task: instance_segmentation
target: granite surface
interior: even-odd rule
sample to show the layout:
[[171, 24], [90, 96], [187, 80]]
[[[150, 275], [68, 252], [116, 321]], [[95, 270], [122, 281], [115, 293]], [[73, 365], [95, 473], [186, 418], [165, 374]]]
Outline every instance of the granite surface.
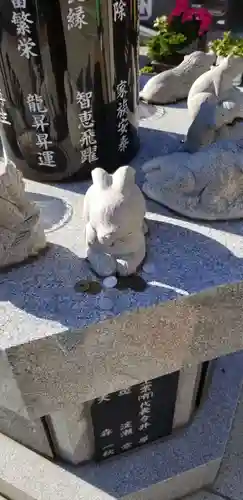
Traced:
[[[213, 482], [219, 468], [232, 425], [232, 421], [242, 387], [243, 367], [242, 353], [238, 353], [214, 362], [216, 366], [209, 392], [208, 397], [190, 426], [167, 440], [148, 445], [121, 457], [116, 457], [98, 466], [93, 463], [93, 467], [69, 467], [70, 472], [38, 455], [10, 439], [0, 433], [0, 448], [1, 452], [0, 469], [0, 494], [12, 500], [26, 499], [37, 500], [67, 500], [71, 499], [98, 500], [112, 500], [120, 498], [132, 500], [172, 500], [180, 498], [200, 488], [204, 488]], [[208, 492], [207, 500], [215, 500]]]
[[225, 498], [229, 498], [235, 500], [242, 500], [243, 496], [243, 386], [242, 388], [231, 431], [218, 476], [212, 488], [214, 492], [220, 494]]
[[[5, 348], [71, 329], [81, 328], [97, 323], [101, 320], [141, 307], [146, 307], [182, 296], [189, 295], [216, 286], [240, 281], [243, 274], [243, 225], [241, 221], [237, 222], [214, 224], [194, 223], [178, 217], [154, 203], [147, 202], [147, 217], [150, 233], [148, 244], [148, 262], [153, 264], [153, 271], [150, 275], [142, 273], [149, 286], [143, 293], [123, 292], [114, 291], [111, 293], [114, 304], [112, 311], [103, 311], [100, 296], [75, 293], [74, 286], [78, 280], [93, 277], [88, 264], [85, 260], [84, 241], [82, 218], [83, 196], [89, 184], [83, 183], [72, 183], [53, 186], [27, 181], [26, 185], [30, 198], [36, 201], [41, 210], [42, 220], [48, 239], [52, 246], [47, 254], [34, 262], [0, 275], [0, 348]], [[138, 180], [143, 179], [139, 168], [143, 162], [159, 153], [167, 153], [177, 148], [182, 132], [186, 130], [188, 117], [182, 103], [178, 106], [167, 107], [165, 115], [159, 116], [157, 106], [155, 112], [156, 118], [144, 118], [141, 122], [141, 150], [133, 163], [138, 172]], [[177, 123], [177, 134], [172, 133]]]
[[[192, 469], [196, 470], [210, 463], [213, 467], [214, 462], [221, 461], [230, 432], [233, 418], [242, 386], [243, 376], [243, 352], [224, 357], [214, 362], [215, 367], [207, 395], [190, 425], [165, 440], [159, 440], [110, 460], [105, 461], [99, 464], [90, 463], [85, 466], [76, 467], [68, 465], [64, 467], [88, 483], [116, 498], [133, 495], [153, 485], [160, 484], [160, 496], [156, 498], [167, 499], [166, 482], [172, 478], [179, 477]], [[181, 484], [176, 495], [174, 490], [174, 498], [179, 498], [189, 492], [203, 486], [198, 476], [198, 484]], [[147, 498], [154, 498], [152, 494]], [[204, 485], [209, 484], [209, 482], [204, 482]]]
[[222, 499], [224, 498], [219, 495], [214, 494], [209, 491], [204, 490], [200, 490], [202, 491], [197, 492], [192, 495], [185, 497], [184, 500], [224, 500]]
[[[241, 282], [243, 273], [243, 226], [241, 221], [211, 224], [197, 223], [180, 218], [152, 202], [147, 202], [147, 220], [149, 228], [148, 255], [149, 273], [141, 272], [148, 285], [144, 292], [109, 290], [95, 296], [75, 292], [75, 285], [80, 279], [92, 278], [92, 273], [85, 259], [82, 217], [83, 196], [89, 184], [73, 183], [52, 186], [28, 181], [26, 185], [29, 196], [40, 206], [42, 223], [51, 246], [46, 255], [21, 267], [0, 275], [0, 352], [5, 350], [5, 365], [4, 374], [9, 393], [0, 391], [5, 408], [15, 411], [22, 415], [37, 418], [67, 406], [76, 406], [83, 402], [163, 374], [171, 372], [191, 363], [196, 364], [243, 348], [242, 322], [243, 318], [243, 286]], [[170, 152], [180, 147], [180, 140], [187, 129], [189, 120], [184, 103], [169, 107], [140, 107], [140, 121], [141, 149], [133, 163], [137, 171], [138, 182], [142, 183], [141, 164], [149, 158]], [[104, 310], [104, 297], [113, 303], [112, 309]]]
[[26, 419], [17, 415], [13, 412], [4, 408], [0, 407], [0, 432], [33, 450], [47, 457], [53, 458], [53, 454], [42, 422], [40, 418], [33, 421]]
[[55, 456], [63, 459], [64, 461], [76, 464], [91, 460], [94, 454], [94, 439], [93, 428], [90, 409], [92, 403], [86, 403], [76, 408], [76, 412], [72, 407], [70, 411], [67, 407], [62, 411], [57, 411], [46, 417], [46, 421], [52, 441], [55, 452]]

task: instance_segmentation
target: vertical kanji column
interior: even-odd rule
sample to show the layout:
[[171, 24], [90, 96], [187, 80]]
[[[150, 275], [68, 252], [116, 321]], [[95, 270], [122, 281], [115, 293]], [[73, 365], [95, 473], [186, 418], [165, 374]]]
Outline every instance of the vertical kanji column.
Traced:
[[109, 172], [131, 160], [138, 148], [137, 121], [138, 90], [138, 34], [139, 22], [137, 0], [51, 0], [2, 0], [0, 7], [0, 111], [1, 136], [5, 153], [27, 177], [43, 181], [63, 180], [76, 174], [82, 180], [89, 176], [92, 169], [100, 165]]

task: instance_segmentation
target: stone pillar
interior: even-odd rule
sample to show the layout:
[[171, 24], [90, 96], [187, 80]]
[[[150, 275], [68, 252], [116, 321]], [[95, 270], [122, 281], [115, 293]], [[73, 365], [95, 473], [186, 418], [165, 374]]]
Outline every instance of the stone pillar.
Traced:
[[202, 365], [190, 365], [180, 370], [180, 372], [176, 401], [173, 424], [173, 428], [181, 427], [187, 423], [190, 419], [195, 409], [195, 403], [200, 380]]
[[[138, 35], [139, 21], [137, 1], [129, 2], [110, 0], [55, 0], [49, 1], [35, 0], [2, 0], [0, 6], [1, 31], [0, 48], [0, 121], [2, 128], [1, 134], [4, 150], [8, 156], [26, 176], [35, 180], [44, 181], [60, 180], [79, 173], [79, 179], [85, 179], [93, 168], [100, 166], [111, 172], [121, 165], [128, 164], [137, 151], [139, 143], [137, 129], [138, 81]], [[20, 25], [22, 18], [25, 23]]]
[[226, 16], [227, 29], [241, 31], [242, 33], [243, 27], [243, 5], [242, 0], [228, 0], [227, 5], [227, 18]]
[[61, 411], [57, 411], [46, 417], [46, 420], [57, 456], [68, 462], [75, 464], [85, 462], [92, 459], [94, 451], [94, 442], [93, 431], [90, 412], [90, 403], [85, 403], [78, 408], [68, 408]]
[[49, 458], [53, 458], [52, 450], [41, 419], [31, 420], [23, 418], [11, 411], [0, 407], [0, 432], [38, 453]]

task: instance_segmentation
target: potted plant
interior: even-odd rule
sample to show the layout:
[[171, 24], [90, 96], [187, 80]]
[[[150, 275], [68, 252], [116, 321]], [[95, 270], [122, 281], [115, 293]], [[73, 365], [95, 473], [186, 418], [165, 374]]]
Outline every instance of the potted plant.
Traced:
[[[229, 31], [223, 33], [223, 38], [216, 39], [209, 43], [209, 49], [210, 51], [214, 52], [217, 57], [217, 64], [219, 64], [222, 59], [230, 55], [242, 57], [242, 71], [243, 73], [243, 39], [233, 36], [231, 32]], [[242, 81], [242, 73], [241, 73], [233, 80], [233, 85], [236, 86], [240, 85]]]
[[186, 44], [187, 40], [186, 36], [182, 33], [172, 30], [169, 24], [168, 20], [166, 16], [161, 17], [156, 19], [154, 23], [154, 27], [158, 32], [149, 40], [148, 45], [148, 56], [152, 64], [154, 71], [162, 71], [171, 67], [178, 65], [183, 59], [184, 55], [179, 53], [179, 50], [184, 48]]
[[185, 55], [185, 51], [192, 47], [193, 42], [196, 42], [196, 48], [199, 50], [206, 47], [206, 35], [210, 25], [212, 17], [206, 9], [192, 9], [188, 7], [188, 2], [183, 0], [178, 0], [176, 7], [172, 12], [169, 17], [165, 16], [158, 17], [154, 23], [154, 27], [157, 33], [148, 41], [148, 56], [150, 59], [152, 68], [156, 72], [160, 72], [175, 66], [181, 63]]

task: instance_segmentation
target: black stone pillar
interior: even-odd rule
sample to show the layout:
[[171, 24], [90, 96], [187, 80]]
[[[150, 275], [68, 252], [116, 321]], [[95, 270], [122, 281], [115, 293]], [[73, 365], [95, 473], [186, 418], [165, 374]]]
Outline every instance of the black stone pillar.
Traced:
[[6, 154], [27, 177], [42, 181], [61, 180], [77, 174], [80, 179], [85, 179], [96, 166], [101, 166], [108, 171], [114, 171], [119, 165], [128, 163], [136, 153], [138, 146], [136, 111], [138, 100], [138, 39], [139, 21], [137, 0], [0, 0], [0, 117], [2, 142]]
[[227, 3], [227, 28], [231, 30], [243, 31], [243, 0], [228, 0]]

